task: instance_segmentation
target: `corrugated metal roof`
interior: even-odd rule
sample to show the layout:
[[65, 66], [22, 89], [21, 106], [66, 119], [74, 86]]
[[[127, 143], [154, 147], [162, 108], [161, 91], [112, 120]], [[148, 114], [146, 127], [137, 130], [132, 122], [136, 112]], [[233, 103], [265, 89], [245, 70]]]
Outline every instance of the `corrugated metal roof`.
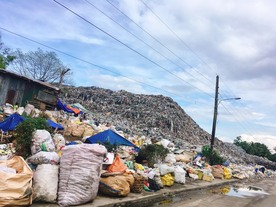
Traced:
[[47, 87], [58, 91], [60, 90], [59, 88], [52, 85], [48, 83], [33, 79], [27, 77], [16, 73], [15, 72], [4, 69], [1, 69], [0, 67], [0, 73], [4, 74], [8, 74], [15, 77], [30, 81], [40, 84]]

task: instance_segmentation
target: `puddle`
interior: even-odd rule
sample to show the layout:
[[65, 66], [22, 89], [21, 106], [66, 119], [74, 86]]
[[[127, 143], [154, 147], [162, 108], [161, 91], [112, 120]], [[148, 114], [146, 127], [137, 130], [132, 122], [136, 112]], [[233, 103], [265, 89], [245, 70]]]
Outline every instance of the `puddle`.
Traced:
[[227, 187], [229, 186], [225, 186], [221, 188], [216, 188], [211, 190], [210, 192], [213, 193], [218, 193], [223, 194], [229, 196], [238, 197], [242, 198], [258, 196], [269, 195], [268, 193], [263, 190], [263, 189], [256, 186], [248, 186], [244, 187], [236, 186]]
[[244, 186], [240, 185], [242, 186], [227, 186], [219, 187], [207, 190], [203, 190], [197, 191], [195, 194], [194, 192], [188, 193], [184, 195], [182, 194], [171, 196], [169, 196], [163, 199], [164, 200], [156, 201], [153, 205], [149, 205], [154, 207], [167, 206], [171, 206], [171, 204], [194, 198], [196, 199], [199, 198], [199, 199], [203, 196], [207, 194], [207, 195], [211, 193], [214, 194], [222, 194], [227, 196], [243, 198], [254, 197], [269, 195], [269, 193], [265, 192], [262, 188], [255, 186]]

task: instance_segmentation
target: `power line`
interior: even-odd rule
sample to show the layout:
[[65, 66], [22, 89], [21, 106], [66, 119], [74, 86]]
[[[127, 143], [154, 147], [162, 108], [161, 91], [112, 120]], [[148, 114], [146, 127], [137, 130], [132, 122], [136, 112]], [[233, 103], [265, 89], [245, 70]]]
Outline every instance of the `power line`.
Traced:
[[[235, 113], [244, 120], [246, 121], [244, 122], [248, 125], [249, 129], [251, 128], [250, 125], [250, 124], [247, 120], [246, 122], [247, 118], [246, 118], [247, 116], [248, 115], [243, 112], [247, 111], [248, 114], [251, 115], [251, 112], [248, 110], [246, 110], [246, 107], [243, 103], [242, 100], [238, 102], [240, 103], [244, 106], [244, 110], [238, 112], [239, 113]], [[227, 84], [223, 82], [226, 87], [228, 88], [232, 95], [230, 96], [236, 97], [230, 88]], [[233, 111], [237, 111], [236, 112], [238, 111], [237, 110], [231, 107]], [[252, 131], [256, 134], [257, 134], [253, 128]], [[250, 131], [252, 130], [248, 130]]]
[[[142, 39], [136, 35], [134, 33], [130, 31], [125, 27], [119, 23], [113, 18], [107, 15], [104, 11], [100, 9], [94, 4], [87, 0], [83, 0], [100, 12], [105, 16], [118, 25], [127, 32], [143, 43], [154, 51], [174, 65], [181, 69], [181, 66], [176, 63], [158, 51], [158, 50], [154, 48]], [[187, 73], [195, 79], [196, 79], [201, 82], [201, 81], [194, 76], [194, 75], [187, 71], [182, 69], [185, 73]], [[206, 86], [210, 87], [209, 85]]]
[[[161, 22], [165, 25], [170, 32], [174, 34], [175, 38], [176, 36], [178, 40], [187, 48], [201, 61], [208, 66], [211, 70], [217, 74], [217, 73], [214, 69], [209, 66], [209, 64], [204, 61], [197, 53], [193, 51], [191, 47], [180, 38], [179, 35], [170, 28], [169, 25], [164, 22], [150, 7], [142, 0], [140, 0], [156, 17]], [[200, 73], [199, 70], [198, 72]]]
[[111, 4], [110, 0], [106, 0], [107, 2], [123, 15], [126, 17], [133, 23], [138, 27], [144, 32], [157, 42], [162, 46], [165, 48], [172, 54], [192, 69], [193, 69], [203, 77], [210, 82], [213, 83], [213, 81], [208, 78], [199, 71], [197, 70], [191, 65], [182, 58], [175, 53], [160, 41], [152, 35], [142, 27], [126, 14], [116, 6], [112, 3]]
[[159, 88], [155, 86], [150, 85], [150, 84], [139, 81], [135, 79], [133, 79], [129, 77], [113, 71], [104, 67], [93, 63], [83, 59], [70, 54], [62, 51], [53, 47], [47, 45], [39, 42], [35, 40], [29, 38], [19, 34], [11, 31], [2, 27], [0, 27], [0, 29], [7, 32], [22, 38], [32, 42], [40, 45], [44, 47], [48, 48], [57, 52], [65, 55], [78, 60], [82, 62], [86, 63], [101, 69], [108, 71], [112, 73], [126, 78], [130, 80], [138, 83], [141, 84], [148, 86], [152, 88], [154, 88], [167, 93], [170, 94], [175, 95], [173, 96], [178, 96], [178, 95], [161, 88]]
[[[189, 45], [184, 42], [169, 26], [169, 25], [164, 22], [148, 5], [143, 1], [145, 0], [140, 0], [159, 20], [161, 22], [166, 26], [168, 30], [174, 34], [176, 38], [184, 44], [182, 45], [185, 45], [197, 58], [198, 56], [198, 59], [208, 66], [213, 72], [217, 73], [214, 69], [210, 67], [208, 63], [203, 60], [198, 54], [193, 51], [191, 47], [189, 47]], [[227, 89], [228, 87], [230, 91], [232, 90], [227, 86], [227, 84], [222, 81], [223, 84], [226, 85]], [[107, 1], [109, 0], [105, 0]]]
[[197, 89], [209, 96], [212, 97], [214, 97], [213, 96], [197, 87], [186, 81], [182, 78], [176, 75], [167, 69], [156, 62], [152, 60], [146, 56], [128, 45], [112, 35], [99, 27], [88, 20], [82, 16], [78, 14], [72, 10], [56, 0], [52, 0], [61, 6], [65, 9], [69, 11], [84, 21], [91, 25], [105, 34], [111, 38], [115, 40], [129, 49], [147, 60], [157, 66], [163, 70], [167, 71], [169, 73], [175, 77], [181, 80], [192, 87]]
[[242, 129], [246, 131], [253, 137], [254, 137], [252, 134], [251, 130], [250, 130], [244, 125], [242, 123], [239, 119], [236, 118], [236, 116], [234, 116], [234, 114], [228, 110], [226, 106], [222, 103], [221, 104], [228, 113], [232, 115], [234, 119], [238, 122]]

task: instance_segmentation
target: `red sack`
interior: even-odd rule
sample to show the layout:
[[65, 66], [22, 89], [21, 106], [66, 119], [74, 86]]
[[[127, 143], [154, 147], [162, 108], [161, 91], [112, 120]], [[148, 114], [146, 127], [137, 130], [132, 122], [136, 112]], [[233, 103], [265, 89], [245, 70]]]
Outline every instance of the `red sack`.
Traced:
[[116, 156], [112, 164], [107, 168], [107, 172], [111, 173], [112, 172], [125, 172], [127, 168], [128, 167], [124, 164], [123, 163], [121, 160], [119, 155], [116, 155]]

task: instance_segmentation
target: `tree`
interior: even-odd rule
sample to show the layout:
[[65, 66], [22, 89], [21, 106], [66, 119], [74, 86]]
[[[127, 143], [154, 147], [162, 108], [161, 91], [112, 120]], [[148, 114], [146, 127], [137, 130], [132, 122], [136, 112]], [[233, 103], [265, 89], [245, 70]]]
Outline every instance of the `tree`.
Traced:
[[66, 78], [68, 76], [73, 75], [69, 71], [71, 70], [64, 66], [60, 59], [58, 58], [56, 53], [51, 51], [44, 51], [38, 47], [37, 51], [31, 51], [24, 53], [18, 49], [14, 52], [16, 59], [12, 62], [13, 69], [22, 75], [38, 80], [51, 83], [58, 82], [62, 83]]
[[6, 68], [15, 58], [15, 56], [11, 55], [11, 49], [5, 46], [3, 42], [2, 43], [1, 33], [0, 35], [0, 69], [6, 69]]
[[271, 158], [271, 153], [268, 148], [265, 144], [263, 144], [256, 142], [250, 142], [242, 141], [241, 137], [239, 136], [235, 139], [234, 140], [234, 144], [241, 147], [243, 149], [244, 149], [246, 153], [262, 157], [265, 157], [269, 159]]

